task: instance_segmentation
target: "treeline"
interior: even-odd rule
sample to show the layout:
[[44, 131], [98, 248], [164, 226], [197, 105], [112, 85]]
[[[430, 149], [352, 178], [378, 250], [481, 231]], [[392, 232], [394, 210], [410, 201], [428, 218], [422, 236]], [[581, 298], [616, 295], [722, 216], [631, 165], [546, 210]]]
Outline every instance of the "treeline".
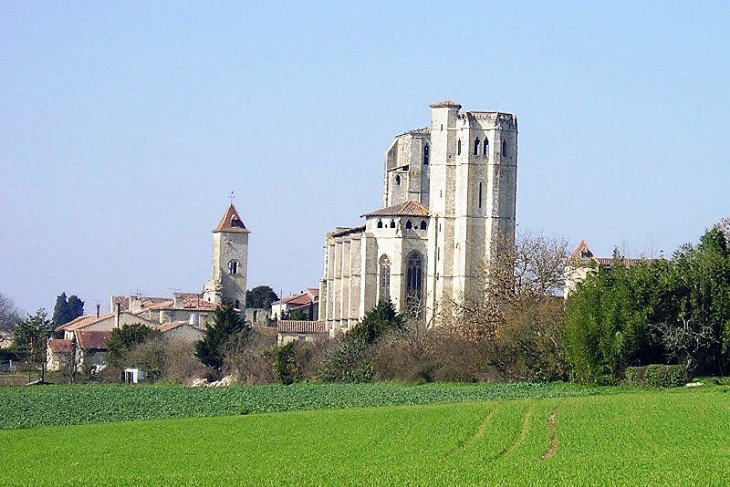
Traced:
[[725, 375], [730, 368], [730, 253], [727, 235], [719, 224], [704, 234], [697, 245], [685, 245], [675, 252], [671, 258], [646, 261], [627, 266], [618, 254], [611, 266], [596, 269], [568, 298], [566, 313], [566, 351], [571, 367], [571, 377], [582, 382], [600, 382], [610, 378], [621, 378], [628, 367], [661, 363], [682, 365], [689, 374]]

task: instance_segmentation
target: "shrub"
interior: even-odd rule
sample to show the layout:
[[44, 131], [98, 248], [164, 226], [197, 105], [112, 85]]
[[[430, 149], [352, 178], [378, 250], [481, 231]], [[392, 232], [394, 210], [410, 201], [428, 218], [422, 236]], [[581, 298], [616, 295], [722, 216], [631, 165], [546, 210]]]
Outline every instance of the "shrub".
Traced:
[[626, 372], [625, 384], [653, 387], [678, 387], [686, 384], [688, 380], [687, 369], [680, 365], [670, 365], [657, 364], [641, 367], [627, 367]]

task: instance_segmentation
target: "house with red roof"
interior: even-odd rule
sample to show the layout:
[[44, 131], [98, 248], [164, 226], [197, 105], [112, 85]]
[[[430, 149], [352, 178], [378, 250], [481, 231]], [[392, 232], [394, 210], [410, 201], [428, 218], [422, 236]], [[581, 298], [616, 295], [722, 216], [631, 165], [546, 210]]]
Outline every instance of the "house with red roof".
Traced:
[[310, 288], [297, 294], [293, 294], [271, 304], [271, 320], [278, 320], [283, 319], [299, 311], [304, 315], [308, 317], [310, 321], [317, 319], [319, 308], [319, 289], [315, 288]]

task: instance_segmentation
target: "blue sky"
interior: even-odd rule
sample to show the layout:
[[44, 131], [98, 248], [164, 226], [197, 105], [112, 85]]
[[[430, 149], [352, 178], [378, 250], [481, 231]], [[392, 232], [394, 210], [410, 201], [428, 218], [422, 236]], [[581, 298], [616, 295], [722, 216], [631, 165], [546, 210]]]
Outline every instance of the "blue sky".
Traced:
[[337, 226], [358, 225], [360, 214], [381, 207], [382, 155], [396, 134], [429, 124], [429, 104], [449, 97], [470, 110], [502, 110], [519, 117], [518, 220], [519, 228], [564, 237], [573, 245], [585, 237], [597, 253], [608, 255], [617, 246], [630, 256], [668, 254], [729, 213], [730, 160], [728, 92], [730, 85], [730, 5], [726, 2], [452, 2], [232, 2], [5, 2], [0, 12], [0, 289], [26, 311], [53, 307], [56, 294], [78, 294], [90, 312], [98, 301], [105, 310], [110, 294], [169, 295], [173, 289], [199, 292], [210, 274], [211, 232], [227, 207], [229, 192], [251, 233], [249, 256], [249, 288], [264, 283], [285, 294], [316, 286], [322, 272], [323, 234]]

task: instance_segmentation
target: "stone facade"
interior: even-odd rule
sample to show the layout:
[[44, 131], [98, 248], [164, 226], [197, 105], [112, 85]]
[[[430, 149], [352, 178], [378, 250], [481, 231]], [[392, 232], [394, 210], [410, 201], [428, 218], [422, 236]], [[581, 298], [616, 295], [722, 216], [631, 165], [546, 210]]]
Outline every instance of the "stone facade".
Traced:
[[515, 115], [499, 112], [460, 111], [461, 106], [450, 101], [431, 104], [431, 123], [429, 127], [410, 131], [396, 137], [385, 153], [383, 189], [383, 209], [365, 214], [365, 225], [351, 228], [340, 228], [326, 235], [323, 278], [320, 283], [320, 320], [324, 321], [330, 333], [351, 328], [380, 299], [390, 299], [399, 312], [408, 312], [435, 325], [446, 303], [463, 301], [464, 297], [476, 292], [484, 261], [491, 255], [494, 238], [514, 238], [516, 213], [517, 122]]

